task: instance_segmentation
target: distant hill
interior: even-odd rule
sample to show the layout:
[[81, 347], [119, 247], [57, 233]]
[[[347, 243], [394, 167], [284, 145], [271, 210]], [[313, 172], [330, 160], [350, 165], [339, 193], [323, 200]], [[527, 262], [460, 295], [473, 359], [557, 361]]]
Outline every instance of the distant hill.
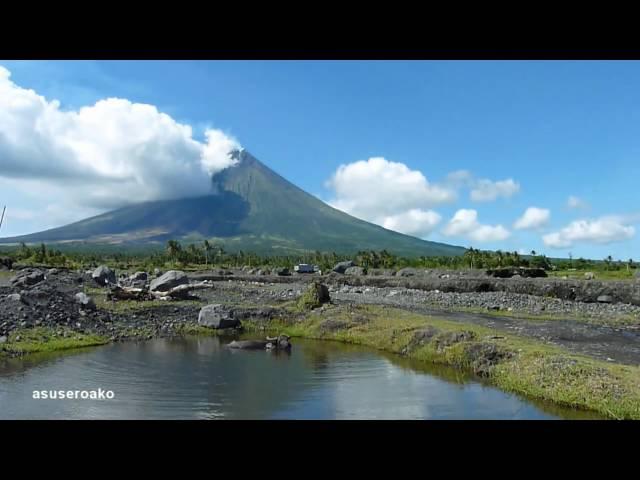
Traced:
[[341, 253], [350, 253], [362, 250], [387, 250], [395, 254], [407, 256], [461, 255], [465, 248], [423, 240], [388, 230], [376, 225], [360, 220], [333, 208], [294, 185], [267, 167], [246, 151], [232, 153], [239, 162], [212, 177], [212, 194], [202, 197], [142, 203], [126, 207], [58, 228], [28, 235], [0, 239], [0, 243], [83, 243], [139, 246], [161, 244], [168, 239], [177, 239], [186, 242], [207, 239], [223, 243], [228, 251], [242, 250], [263, 253], [283, 254], [314, 250]]

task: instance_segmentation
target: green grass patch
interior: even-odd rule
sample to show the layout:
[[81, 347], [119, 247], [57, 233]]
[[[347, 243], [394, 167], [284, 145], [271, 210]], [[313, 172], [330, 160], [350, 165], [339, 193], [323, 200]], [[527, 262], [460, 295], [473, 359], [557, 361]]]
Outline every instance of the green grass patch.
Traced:
[[[450, 321], [388, 307], [361, 305], [347, 307], [333, 306], [324, 313], [311, 312], [301, 320], [275, 319], [271, 323], [268, 330], [297, 337], [338, 341], [367, 346], [394, 353], [400, 353], [421, 361], [452, 366], [482, 372], [488, 382], [504, 390], [571, 408], [593, 411], [610, 418], [640, 419], [640, 367], [614, 364], [571, 353], [562, 348], [487, 327]], [[258, 326], [245, 322], [246, 331]]]
[[[590, 271], [595, 275], [595, 280], [633, 280], [636, 270], [634, 269], [627, 271], [627, 269], [621, 269], [619, 270], [594, 270]], [[584, 270], [556, 270], [554, 271], [548, 271], [547, 273], [549, 277], [558, 278], [566, 277], [569, 279], [577, 279], [584, 280], [586, 271]]]
[[79, 333], [67, 328], [55, 328], [37, 327], [14, 330], [10, 335], [6, 343], [0, 345], [0, 354], [11, 355], [21, 355], [39, 352], [48, 352], [60, 350], [106, 344], [109, 340], [105, 337], [99, 335]]
[[16, 273], [11, 271], [5, 270], [0, 270], [0, 279], [7, 279], [13, 277], [15, 274]]
[[93, 299], [97, 307], [115, 313], [126, 314], [151, 309], [169, 306], [175, 307], [186, 306], [200, 306], [204, 302], [193, 300], [146, 300], [142, 301], [132, 300], [124, 300], [112, 301], [107, 299], [107, 290], [93, 287], [85, 287], [83, 291]]

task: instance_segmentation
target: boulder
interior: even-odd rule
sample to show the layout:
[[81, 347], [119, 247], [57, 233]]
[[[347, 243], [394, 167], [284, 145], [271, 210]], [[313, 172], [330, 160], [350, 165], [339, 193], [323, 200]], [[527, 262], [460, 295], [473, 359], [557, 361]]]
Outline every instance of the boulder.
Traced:
[[96, 306], [92, 298], [88, 296], [85, 293], [81, 292], [76, 294], [74, 298], [75, 298], [76, 303], [80, 304], [81, 308], [89, 310], [95, 310]]
[[160, 277], [163, 273], [159, 268], [155, 268], [153, 274], [155, 278]]
[[189, 280], [187, 276], [184, 272], [172, 270], [167, 272], [158, 278], [152, 281], [150, 285], [150, 291], [157, 291], [161, 292], [168, 291], [180, 285], [188, 284]]
[[0, 336], [0, 344], [6, 343], [8, 339], [7, 336]]
[[351, 275], [361, 276], [366, 274], [365, 269], [362, 267], [356, 266], [355, 266], [347, 268], [344, 272], [344, 274]]
[[110, 284], [116, 284], [116, 276], [115, 272], [106, 266], [103, 265], [96, 268], [92, 273], [92, 278], [98, 285], [102, 286]]
[[22, 286], [29, 286], [37, 284], [45, 279], [44, 273], [38, 270], [25, 270], [22, 271], [11, 279], [10, 282], [13, 286], [17, 287]]
[[220, 304], [212, 304], [204, 307], [200, 310], [198, 320], [199, 325], [215, 329], [235, 328], [240, 326], [240, 320], [233, 318], [233, 313]]
[[280, 268], [276, 268], [271, 272], [277, 274], [275, 275], [284, 276], [290, 276], [291, 274], [288, 268], [284, 267]]
[[333, 267], [332, 271], [342, 274], [344, 274], [347, 269], [356, 265], [353, 261], [343, 261], [345, 262], [340, 262], [338, 263]]
[[137, 272], [121, 281], [120, 284], [131, 287], [143, 288], [146, 284], [149, 276], [146, 272], [139, 271], [141, 272]]
[[409, 268], [404, 268], [399, 270], [396, 272], [396, 276], [405, 277], [415, 276], [419, 273], [418, 272], [415, 268], [411, 268], [407, 267]]
[[313, 282], [298, 300], [298, 306], [304, 310], [310, 310], [319, 307], [324, 304], [330, 302], [330, 298], [329, 291], [327, 286], [318, 282]]
[[594, 280], [595, 278], [595, 274], [592, 272], [585, 272], [584, 275], [585, 280]]
[[129, 277], [129, 280], [134, 281], [144, 281], [148, 280], [148, 273], [143, 271], [138, 271]]
[[597, 297], [597, 302], [600, 303], [612, 303], [613, 301], [613, 297], [609, 295], [601, 295]]
[[11, 270], [13, 265], [13, 261], [11, 258], [7, 257], [0, 257], [0, 270]]
[[21, 301], [21, 295], [17, 293], [16, 293], [5, 296], [7, 297], [5, 298], [10, 301]]

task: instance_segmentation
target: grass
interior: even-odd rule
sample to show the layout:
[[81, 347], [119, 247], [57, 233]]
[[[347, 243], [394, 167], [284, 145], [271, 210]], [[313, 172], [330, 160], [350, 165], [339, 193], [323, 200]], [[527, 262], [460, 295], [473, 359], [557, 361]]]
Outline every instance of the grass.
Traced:
[[[596, 280], [629, 280], [633, 279], [636, 271], [635, 269], [628, 271], [626, 269], [614, 270], [594, 270], [590, 271], [594, 274]], [[558, 278], [566, 277], [569, 279], [577, 279], [584, 280], [587, 270], [558, 270], [554, 271], [548, 271], [547, 273], [549, 277]]]
[[[593, 411], [612, 419], [640, 419], [640, 367], [608, 363], [568, 352], [562, 348], [485, 327], [458, 323], [387, 307], [363, 305], [353, 307], [332, 307], [324, 313], [311, 312], [303, 320], [279, 319], [273, 321], [269, 327], [275, 333], [284, 333], [296, 337], [339, 341], [367, 346], [394, 353], [402, 354], [421, 361], [470, 369], [487, 377], [488, 382], [504, 390], [571, 408]], [[247, 330], [252, 328], [252, 323], [244, 323]]]
[[57, 328], [35, 327], [37, 328], [21, 329], [15, 330], [10, 334], [6, 343], [0, 345], [0, 355], [21, 355], [42, 352], [46, 352], [106, 344], [109, 340], [105, 337], [92, 334], [91, 335], [75, 332], [67, 328]]
[[104, 289], [91, 287], [85, 287], [83, 291], [93, 299], [97, 307], [115, 313], [126, 314], [156, 308], [165, 307], [169, 305], [173, 307], [190, 306], [200, 306], [202, 302], [194, 300], [174, 300], [170, 301], [164, 300], [146, 300], [142, 301], [134, 300], [123, 300], [113, 301], [107, 300], [107, 294]]

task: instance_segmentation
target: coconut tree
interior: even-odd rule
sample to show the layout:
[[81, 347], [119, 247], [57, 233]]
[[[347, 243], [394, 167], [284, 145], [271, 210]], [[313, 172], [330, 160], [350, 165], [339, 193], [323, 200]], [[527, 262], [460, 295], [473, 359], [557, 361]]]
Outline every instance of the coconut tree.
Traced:
[[169, 258], [175, 263], [179, 257], [180, 253], [182, 252], [182, 248], [178, 241], [174, 240], [167, 240], [166, 251]]

